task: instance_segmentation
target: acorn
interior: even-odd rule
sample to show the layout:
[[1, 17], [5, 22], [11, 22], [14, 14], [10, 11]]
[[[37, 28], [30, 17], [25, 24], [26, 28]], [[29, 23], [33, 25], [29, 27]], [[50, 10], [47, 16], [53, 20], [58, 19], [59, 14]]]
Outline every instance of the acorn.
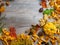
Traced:
[[43, 8], [41, 8], [40, 7], [39, 12], [43, 12]]
[[7, 6], [9, 6], [9, 2], [7, 0], [6, 5]]

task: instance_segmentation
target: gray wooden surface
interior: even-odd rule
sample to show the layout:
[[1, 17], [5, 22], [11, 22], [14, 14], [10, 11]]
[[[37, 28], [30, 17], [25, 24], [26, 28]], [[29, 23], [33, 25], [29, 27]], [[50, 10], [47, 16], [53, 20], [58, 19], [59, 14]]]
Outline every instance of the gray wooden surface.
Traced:
[[6, 23], [5, 27], [8, 27], [12, 25], [12, 26], [16, 27], [17, 31], [17, 33], [20, 33], [25, 32], [23, 31], [29, 29], [32, 24], [40, 23], [38, 22], [40, 18], [42, 18], [43, 15], [40, 13], [39, 14], [39, 9], [41, 6], [39, 4], [39, 0], [16, 0], [12, 2], [10, 2], [10, 6], [6, 8], [5, 15], [6, 15], [6, 19], [3, 21]]
[[16, 0], [12, 2], [10, 2], [10, 6], [6, 8], [6, 10], [4, 14], [5, 16], [6, 14], [6, 19], [3, 21], [6, 23], [5, 27], [13, 26], [16, 27], [17, 31], [17, 33], [20, 33], [25, 32], [23, 31], [29, 29], [32, 24], [40, 23], [38, 22], [40, 18], [42, 18], [43, 15], [40, 13], [39, 14], [39, 9], [41, 6], [39, 4], [39, 0]]
[[[31, 25], [31, 24], [35, 24], [38, 23], [39, 18], [41, 18], [41, 15], [38, 11], [40, 7], [39, 2], [39, 0], [16, 0], [13, 2], [11, 2], [10, 6], [6, 8], [6, 18], [8, 19], [4, 20], [8, 23], [7, 24], [11, 25], [12, 24], [15, 26], [21, 27], [22, 26], [26, 26], [27, 27]], [[9, 20], [10, 21], [8, 21], [8, 20]]]

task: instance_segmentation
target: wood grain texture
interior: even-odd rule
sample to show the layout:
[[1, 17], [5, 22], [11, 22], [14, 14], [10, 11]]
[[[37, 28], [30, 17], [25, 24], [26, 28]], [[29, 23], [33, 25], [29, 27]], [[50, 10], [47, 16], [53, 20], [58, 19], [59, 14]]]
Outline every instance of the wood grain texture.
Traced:
[[41, 15], [38, 11], [40, 7], [39, 5], [39, 1], [37, 0], [15, 0], [15, 1], [10, 3], [10, 6], [6, 8], [6, 12], [5, 12], [7, 20], [6, 18], [5, 23], [6, 21], [9, 26], [11, 24], [16, 25], [21, 27], [22, 26], [31, 26], [29, 25], [38, 23], [39, 18], [41, 18]]

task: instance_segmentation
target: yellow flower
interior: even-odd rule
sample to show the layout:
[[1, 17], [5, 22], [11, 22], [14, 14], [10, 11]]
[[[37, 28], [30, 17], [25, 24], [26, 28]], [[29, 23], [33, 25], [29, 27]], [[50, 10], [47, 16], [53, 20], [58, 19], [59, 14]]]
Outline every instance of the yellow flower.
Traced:
[[29, 39], [31, 37], [28, 35], [26, 35], [26, 38]]
[[8, 29], [7, 28], [3, 28], [2, 30], [4, 34], [9, 35], [10, 33], [11, 32], [7, 31]]
[[54, 1], [50, 1], [50, 3], [49, 3], [52, 8], [54, 5]]
[[6, 35], [9, 35], [11, 33], [7, 32], [6, 31]]
[[43, 17], [44, 20], [47, 20], [48, 19], [48, 15], [46, 13]]
[[55, 25], [51, 22], [47, 22], [44, 26], [43, 28], [45, 33], [49, 35], [54, 35], [52, 34], [56, 33], [57, 29]]
[[24, 33], [23, 32], [20, 36], [20, 38], [25, 39], [26, 37]]

